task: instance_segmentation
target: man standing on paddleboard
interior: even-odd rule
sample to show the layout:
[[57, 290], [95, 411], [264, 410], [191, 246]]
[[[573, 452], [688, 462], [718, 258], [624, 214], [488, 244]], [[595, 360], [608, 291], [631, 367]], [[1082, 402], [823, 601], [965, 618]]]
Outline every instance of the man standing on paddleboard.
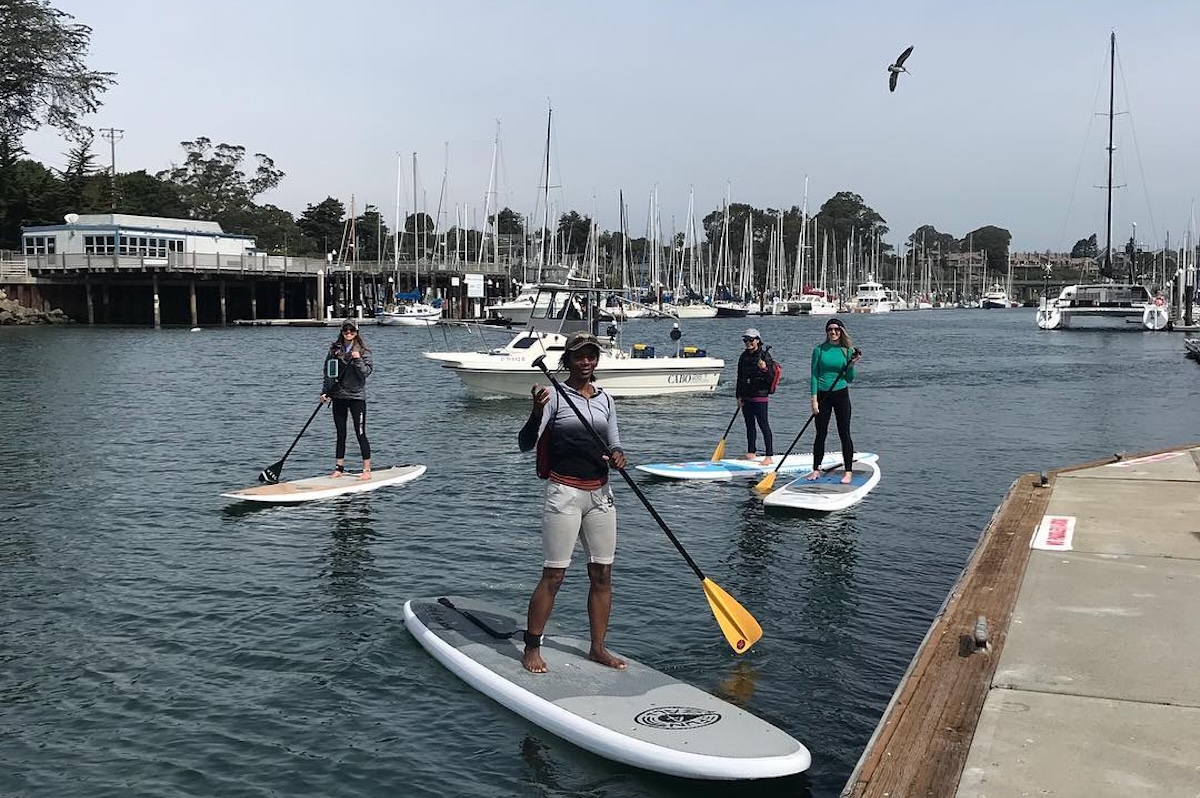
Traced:
[[[605, 642], [612, 603], [611, 571], [616, 549], [616, 512], [609, 478], [609, 463], [623, 470], [627, 463], [620, 442], [613, 398], [594, 384], [594, 372], [600, 356], [600, 341], [588, 332], [576, 332], [568, 338], [560, 364], [570, 375], [562, 386], [565, 397], [544, 386], [532, 386], [532, 409], [517, 438], [521, 452], [538, 448], [538, 476], [547, 480], [541, 525], [544, 560], [541, 578], [529, 601], [522, 664], [530, 672], [543, 673], [549, 670], [541, 652], [543, 633], [577, 541], [581, 540], [588, 559], [589, 592], [588, 605], [591, 644], [589, 658], [613, 668], [625, 668], [625, 663], [606, 649]], [[606, 454], [569, 403], [567, 397], [606, 444], [612, 455]]]

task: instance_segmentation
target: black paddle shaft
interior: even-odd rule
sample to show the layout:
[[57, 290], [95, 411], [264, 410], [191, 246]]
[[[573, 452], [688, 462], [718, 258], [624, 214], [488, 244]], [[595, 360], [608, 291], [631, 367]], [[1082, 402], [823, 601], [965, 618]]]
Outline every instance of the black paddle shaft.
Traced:
[[740, 403], [735, 409], [735, 411], [732, 416], [722, 437], [722, 441], [727, 438], [738, 415], [741, 409]]
[[[619, 472], [629, 486], [695, 573], [702, 581], [706, 579], [705, 575], [688, 553], [662, 518], [624, 468], [618, 468], [615, 464], [611, 466]], [[545, 356], [541, 355], [532, 364], [541, 370], [553, 385], [560, 396], [564, 399], [595, 441], [607, 455], [611, 457], [612, 451], [570, 398], [559, 382], [544, 365]]]
[[284, 462], [296, 445], [325, 403], [320, 401], [311, 415], [283, 456], [280, 460], [263, 470], [259, 476], [259, 481], [264, 482], [276, 482], [282, 469]]
[[[799, 441], [811, 422], [816, 418], [817, 413], [812, 413], [783, 456], [772, 472], [772, 475], [778, 471]], [[841, 369], [830, 386], [835, 385], [842, 377], [851, 364], [854, 357], [861, 355], [861, 351], [857, 347], [853, 351], [852, 356]], [[812, 469], [819, 470], [819, 464], [814, 463]], [[844, 466], [848, 464], [841, 464]]]

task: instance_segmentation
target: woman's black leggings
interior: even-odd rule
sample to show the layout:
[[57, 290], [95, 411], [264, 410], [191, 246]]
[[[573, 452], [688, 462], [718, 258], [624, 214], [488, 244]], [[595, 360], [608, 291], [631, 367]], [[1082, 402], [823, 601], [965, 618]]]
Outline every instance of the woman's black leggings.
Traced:
[[838, 434], [841, 442], [843, 460], [846, 470], [851, 470], [855, 448], [850, 434], [851, 414], [852, 410], [848, 387], [835, 391], [818, 393], [818, 412], [816, 418], [816, 435], [813, 448], [814, 468], [818, 468], [823, 459], [831, 412], [835, 414]]
[[367, 418], [366, 409], [366, 401], [362, 399], [348, 399], [332, 398], [332, 412], [337, 435], [335, 457], [339, 460], [344, 459], [346, 450], [347, 438], [347, 415], [352, 416], [356, 435], [363, 460], [371, 458], [371, 450], [366, 431]]
[[762, 430], [764, 447], [766, 456], [774, 456], [773, 436], [768, 419], [768, 402], [754, 402], [743, 399], [742, 406], [742, 412], [746, 427], [747, 441], [747, 453], [756, 453], [756, 421], [758, 428]]

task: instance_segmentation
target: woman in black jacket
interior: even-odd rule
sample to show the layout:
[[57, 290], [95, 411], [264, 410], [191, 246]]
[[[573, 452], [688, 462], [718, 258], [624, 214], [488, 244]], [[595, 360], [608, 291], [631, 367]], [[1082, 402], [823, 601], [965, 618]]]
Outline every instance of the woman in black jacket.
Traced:
[[340, 334], [330, 347], [326, 357], [324, 382], [320, 402], [332, 400], [332, 411], [336, 432], [335, 468], [331, 476], [340, 478], [345, 470], [344, 463], [347, 439], [347, 416], [351, 415], [363, 462], [363, 469], [359, 479], [368, 480], [371, 474], [371, 448], [367, 437], [366, 380], [373, 370], [371, 351], [361, 336], [356, 321], [347, 318], [342, 325]]
[[770, 388], [774, 373], [774, 364], [767, 346], [762, 342], [758, 329], [750, 328], [743, 334], [744, 350], [739, 358], [735, 394], [745, 422], [747, 438], [746, 459], [757, 460], [756, 425], [762, 431], [765, 455], [760, 462], [770, 463], [774, 455], [772, 433], [768, 419], [768, 408]]

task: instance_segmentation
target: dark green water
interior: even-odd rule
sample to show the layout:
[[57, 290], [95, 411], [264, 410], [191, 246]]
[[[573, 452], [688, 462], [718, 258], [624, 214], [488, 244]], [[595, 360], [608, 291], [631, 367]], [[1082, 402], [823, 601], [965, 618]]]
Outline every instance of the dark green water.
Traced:
[[[378, 365], [370, 384], [370, 429], [377, 464], [426, 462], [428, 475], [402, 488], [306, 506], [257, 509], [229, 504], [216, 494], [246, 484], [281, 455], [316, 404], [322, 355], [335, 331], [318, 329], [141, 330], [0, 328], [0, 664], [0, 796], [733, 796], [746, 785], [696, 784], [611, 764], [548, 735], [460, 683], [412, 642], [399, 617], [406, 597], [469, 593], [519, 610], [539, 575], [539, 480], [514, 441], [528, 404], [467, 400], [456, 378], [419, 356], [430, 340], [426, 330], [365, 329]], [[688, 484], [638, 480], [706, 573], [759, 618], [766, 637], [749, 655], [735, 659], [717, 629], [697, 580], [626, 486], [617, 481], [620, 528], [611, 644], [615, 649], [739, 703], [802, 740], [814, 754], [808, 775], [753, 787], [757, 796], [837, 795], [896, 685], [996, 505], [1018, 474], [1200, 439], [1199, 368], [1183, 358], [1179, 336], [1123, 331], [1037, 332], [1029, 310], [921, 312], [846, 319], [865, 357], [853, 392], [857, 448], [881, 453], [882, 483], [864, 504], [820, 519], [765, 515], [750, 482]], [[692, 459], [710, 454], [734, 406], [727, 382], [716, 396], [619, 402], [621, 429], [632, 462]], [[785, 384], [770, 406], [779, 450], [791, 441], [807, 416], [804, 376], [821, 319], [755, 319], [786, 368]], [[332, 464], [332, 422], [323, 413], [288, 460], [285, 478], [319, 473]], [[735, 359], [744, 320], [687, 324], [687, 341]], [[584, 632], [586, 579], [577, 565], [561, 592], [553, 624], [562, 631]], [[667, 348], [664, 325], [628, 325], [627, 337]], [[732, 453], [745, 443], [739, 422], [729, 439]]]

